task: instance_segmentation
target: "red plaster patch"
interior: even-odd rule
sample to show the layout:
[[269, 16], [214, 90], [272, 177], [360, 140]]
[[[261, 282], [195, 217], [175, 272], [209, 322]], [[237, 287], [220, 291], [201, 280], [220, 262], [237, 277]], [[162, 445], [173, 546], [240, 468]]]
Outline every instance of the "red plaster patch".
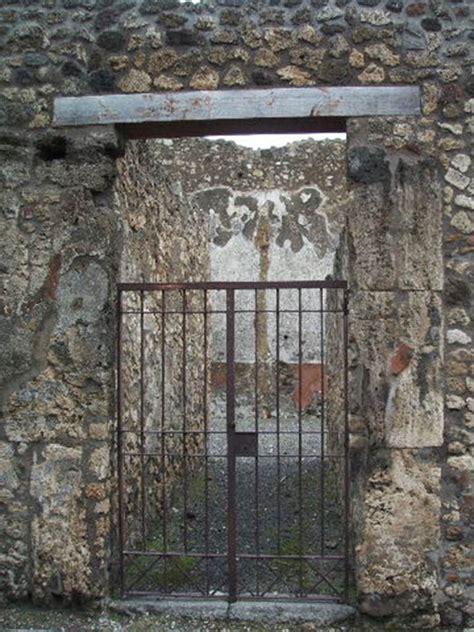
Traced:
[[211, 367], [211, 385], [213, 389], [224, 389], [226, 385], [227, 375], [226, 367], [225, 363], [213, 363]]
[[474, 495], [464, 495], [463, 500], [461, 507], [461, 515], [465, 523], [467, 524], [471, 522], [474, 523]]
[[298, 365], [292, 365], [292, 371], [296, 379], [295, 388], [292, 395], [293, 400], [298, 409], [300, 404], [303, 411], [312, 403], [315, 394], [320, 393], [322, 389], [322, 367], [320, 363], [308, 363], [301, 365], [301, 388], [299, 381], [300, 370]]
[[425, 14], [426, 12], [426, 4], [420, 2], [416, 2], [418, 3], [411, 4], [407, 6], [406, 11], [407, 15], [411, 16], [411, 17], [415, 16], [419, 16]]
[[399, 346], [397, 351], [391, 360], [390, 366], [391, 374], [398, 375], [407, 368], [413, 355], [414, 349], [408, 345], [403, 343]]
[[58, 287], [62, 262], [62, 258], [60, 253], [57, 253], [52, 259], [50, 263], [49, 273], [45, 285], [45, 293], [46, 297], [52, 300], [55, 300]]
[[36, 305], [45, 300], [55, 300], [59, 283], [62, 261], [62, 255], [59, 253], [54, 255], [50, 261], [48, 275], [40, 289], [36, 293], [26, 304], [25, 302], [24, 310], [31, 310]]

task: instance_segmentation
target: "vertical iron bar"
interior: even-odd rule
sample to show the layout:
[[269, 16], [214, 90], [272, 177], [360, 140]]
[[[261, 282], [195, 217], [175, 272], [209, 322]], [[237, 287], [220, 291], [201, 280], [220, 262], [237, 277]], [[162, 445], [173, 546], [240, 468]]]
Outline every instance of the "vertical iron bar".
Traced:
[[299, 287], [298, 292], [298, 430], [298, 506], [299, 528], [299, 592], [302, 596], [303, 588], [303, 524], [302, 491], [302, 301], [301, 290]]
[[343, 326], [344, 364], [344, 455], [345, 479], [344, 502], [344, 598], [347, 603], [349, 590], [349, 574], [350, 570], [349, 559], [349, 534], [350, 494], [349, 496], [350, 478], [349, 443], [349, 411], [348, 356], [348, 348], [349, 344], [348, 335], [348, 312], [349, 290], [343, 290]]
[[[167, 552], [167, 514], [166, 481], [166, 458], [165, 425], [165, 398], [166, 394], [165, 381], [165, 296], [165, 290], [161, 290], [161, 302], [162, 306], [161, 315], [161, 454], [162, 458], [161, 467], [162, 493], [162, 536], [163, 540], [162, 545], [164, 554]], [[168, 588], [167, 577], [167, 557], [164, 556], [163, 560], [164, 574], [164, 588], [166, 593]]]
[[208, 337], [207, 331], [208, 327], [207, 316], [207, 306], [208, 298], [207, 291], [205, 288], [204, 293], [204, 311], [203, 316], [204, 338], [204, 393], [203, 395], [204, 415], [205, 465], [205, 543], [206, 565], [206, 594], [209, 594], [209, 506], [209, 472], [208, 441], [209, 437], [208, 418]]
[[321, 446], [320, 477], [320, 522], [321, 544], [321, 556], [325, 555], [325, 375], [324, 334], [324, 323], [323, 300], [323, 289], [319, 289], [320, 295], [320, 364], [321, 368], [320, 372], [321, 378], [321, 436], [320, 434]]
[[280, 481], [281, 477], [280, 448], [280, 341], [280, 291], [277, 287], [276, 292], [276, 362], [277, 366], [276, 375], [276, 411], [277, 455], [277, 550], [278, 554], [281, 554], [281, 485]]
[[[257, 447], [258, 445], [259, 411], [258, 413], [259, 395], [258, 372], [258, 328], [259, 324], [258, 319], [258, 290], [255, 288], [255, 320], [254, 322], [255, 332], [254, 383], [255, 394], [254, 398], [255, 408], [255, 431], [257, 435]], [[257, 557], [255, 561], [256, 567], [256, 595], [259, 596], [259, 560], [258, 558], [260, 549], [259, 544], [259, 500], [258, 495], [259, 491], [258, 484], [259, 465], [258, 460], [258, 447], [255, 459], [255, 479], [254, 484], [255, 506], [255, 549]]]
[[144, 371], [145, 360], [144, 359], [145, 351], [144, 328], [144, 292], [142, 289], [140, 292], [140, 455], [141, 477], [141, 525], [142, 547], [145, 552], [147, 548], [146, 533], [146, 495], [145, 472], [145, 430], [144, 407], [145, 390], [144, 383], [145, 378]]
[[227, 436], [228, 460], [227, 464], [228, 486], [228, 550], [229, 602], [236, 602], [237, 590], [236, 531], [236, 460], [234, 436], [235, 432], [235, 297], [233, 289], [226, 289], [226, 353], [227, 373], [226, 377], [227, 383], [226, 403], [227, 425]]
[[117, 453], [118, 487], [118, 508], [119, 518], [118, 522], [119, 552], [119, 576], [121, 593], [124, 597], [125, 589], [125, 575], [124, 560], [125, 538], [124, 494], [124, 482], [123, 441], [123, 399], [122, 376], [122, 292], [118, 288], [117, 295], [116, 315], [117, 323], [117, 408]]
[[183, 416], [182, 430], [183, 438], [182, 436], [183, 446], [182, 450], [183, 460], [184, 489], [183, 492], [183, 546], [185, 554], [188, 549], [187, 504], [188, 499], [187, 480], [187, 420], [186, 416], [187, 412], [186, 391], [186, 301], [186, 290], [182, 289], [182, 343], [183, 347], [182, 352], [182, 396], [183, 408], [182, 412]]

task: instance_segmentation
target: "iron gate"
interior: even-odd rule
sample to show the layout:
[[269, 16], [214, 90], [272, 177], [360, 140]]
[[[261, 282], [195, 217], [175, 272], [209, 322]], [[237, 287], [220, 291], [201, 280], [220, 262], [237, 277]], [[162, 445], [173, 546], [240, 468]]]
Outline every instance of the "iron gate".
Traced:
[[118, 285], [118, 448], [120, 579], [122, 595], [152, 595], [238, 598], [346, 599], [349, 579], [348, 504], [347, 289], [344, 281], [304, 281], [300, 282], [123, 284]]

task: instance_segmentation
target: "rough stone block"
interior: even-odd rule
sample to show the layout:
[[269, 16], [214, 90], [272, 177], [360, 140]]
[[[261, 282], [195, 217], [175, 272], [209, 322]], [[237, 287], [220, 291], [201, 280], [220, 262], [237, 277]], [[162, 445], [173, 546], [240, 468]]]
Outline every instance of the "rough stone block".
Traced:
[[109, 287], [107, 275], [103, 268], [93, 260], [80, 257], [73, 262], [70, 269], [64, 273], [61, 277], [58, 289], [58, 303], [59, 315], [58, 330], [63, 331], [78, 321], [88, 324], [100, 319], [109, 295]]
[[[388, 156], [381, 150], [364, 153], [361, 147], [350, 149], [350, 172], [353, 180], [366, 186], [354, 186], [354, 200], [348, 216], [348, 223], [351, 245], [354, 250], [353, 263], [351, 270], [352, 282], [358, 287], [370, 290], [397, 288], [423, 290], [429, 289], [441, 290], [443, 283], [442, 234], [442, 209], [441, 188], [436, 165], [430, 161], [422, 161], [412, 164], [400, 158], [391, 175], [388, 166]], [[367, 161], [367, 169], [362, 167]]]
[[47, 598], [51, 592], [71, 596], [75, 593], [90, 595], [95, 592], [89, 582], [91, 574], [90, 561], [90, 548], [93, 542], [88, 542], [84, 508], [81, 502], [81, 484], [82, 478], [81, 465], [82, 449], [56, 444], [50, 444], [36, 454], [31, 473], [30, 495], [41, 505], [41, 514], [32, 519], [32, 543], [33, 593], [38, 597]]
[[[372, 443], [400, 448], [432, 447], [442, 445], [443, 435], [443, 397], [442, 368], [443, 364], [442, 311], [440, 295], [433, 292], [372, 292], [358, 291], [352, 296], [350, 310], [350, 336], [352, 344], [359, 350], [353, 370], [353, 383], [358, 385], [353, 393], [351, 407], [352, 412], [363, 411]], [[401, 350], [410, 348], [410, 354], [405, 354], [401, 363]]]
[[14, 465], [14, 452], [12, 446], [8, 443], [0, 442], [0, 502], [6, 502], [12, 500], [15, 495], [15, 491], [19, 485], [19, 480]]
[[360, 607], [363, 612], [377, 617], [405, 614], [431, 607], [437, 587], [436, 568], [430, 557], [436, 549], [439, 540], [440, 486], [440, 467], [425, 462], [412, 450], [391, 450], [388, 456], [377, 461], [374, 454], [364, 497], [365, 511], [360, 544], [356, 548], [356, 571], [360, 596]]

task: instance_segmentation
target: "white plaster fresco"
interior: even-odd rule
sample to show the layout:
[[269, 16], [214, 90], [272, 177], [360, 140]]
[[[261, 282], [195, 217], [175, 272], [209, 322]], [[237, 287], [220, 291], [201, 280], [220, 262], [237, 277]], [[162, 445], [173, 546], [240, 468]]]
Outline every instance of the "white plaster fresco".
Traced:
[[[278, 189], [249, 191], [233, 190], [227, 186], [197, 190], [193, 196], [196, 203], [209, 217], [211, 268], [211, 280], [218, 281], [313, 280], [326, 278], [332, 271], [338, 238], [337, 230], [330, 227], [325, 211], [326, 197], [316, 185], [310, 185], [290, 192]], [[280, 359], [285, 362], [298, 362], [298, 325], [296, 313], [282, 313], [280, 320]], [[254, 362], [255, 338], [247, 333], [254, 328], [254, 314], [238, 314], [236, 318], [236, 362]], [[308, 313], [302, 318], [303, 362], [314, 362], [320, 360], [320, 314]], [[213, 316], [212, 328], [213, 356], [216, 361], [225, 361], [225, 321], [223, 315]], [[268, 360], [274, 360], [276, 353], [275, 315], [265, 315], [269, 354]], [[239, 291], [236, 296], [236, 310], [252, 310], [255, 306], [255, 291]], [[298, 292], [294, 290], [280, 290], [280, 310], [297, 308]], [[301, 298], [303, 309], [320, 310], [320, 292], [303, 291]], [[213, 309], [225, 309], [225, 299], [223, 292], [213, 296]], [[274, 309], [276, 297], [274, 291], [266, 291], [266, 309]]]

